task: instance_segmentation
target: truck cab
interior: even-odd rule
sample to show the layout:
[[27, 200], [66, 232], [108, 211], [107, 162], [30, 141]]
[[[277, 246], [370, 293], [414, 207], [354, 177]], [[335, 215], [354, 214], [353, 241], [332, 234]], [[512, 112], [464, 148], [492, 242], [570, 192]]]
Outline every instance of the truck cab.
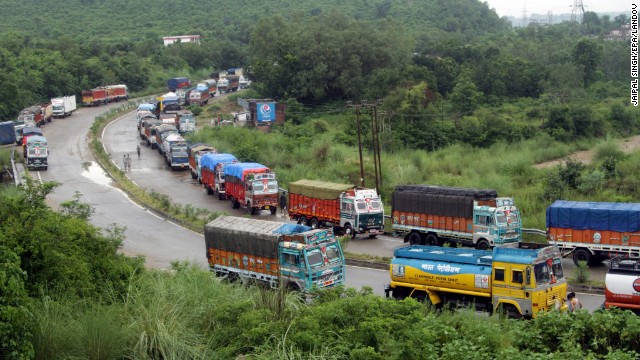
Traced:
[[196, 120], [194, 114], [190, 111], [186, 110], [182, 110], [177, 112], [178, 119], [176, 121], [176, 126], [181, 134], [190, 134], [196, 132]]
[[495, 206], [485, 205], [477, 201], [474, 205], [473, 240], [473, 244], [480, 249], [486, 250], [491, 247], [511, 243], [517, 243], [521, 238], [522, 226], [519, 211], [512, 198], [496, 198]]
[[623, 257], [613, 257], [609, 263], [609, 269], [605, 279], [605, 300], [604, 307], [608, 309], [615, 307], [622, 309], [629, 309], [640, 316], [640, 259], [630, 259]]
[[279, 244], [280, 271], [283, 277], [287, 279], [288, 287], [293, 290], [309, 291], [315, 288], [331, 287], [343, 283], [345, 268], [344, 256], [340, 244], [333, 235], [332, 229], [317, 229], [297, 236], [300, 240], [292, 241], [294, 236], [285, 236], [284, 241]]
[[275, 173], [268, 172], [266, 173], [251, 173], [246, 175], [244, 186], [244, 200], [247, 205], [249, 214], [253, 214], [259, 210], [270, 210], [271, 214], [275, 214], [277, 210], [279, 188]]
[[371, 189], [354, 189], [340, 194], [340, 227], [343, 228], [346, 235], [354, 236], [358, 233], [367, 233], [371, 238], [383, 233], [384, 227], [384, 211], [381, 199], [375, 190]]
[[26, 160], [27, 168], [32, 169], [43, 169], [47, 171], [48, 165], [47, 161], [48, 153], [47, 141], [45, 137], [38, 135], [32, 135], [27, 139], [26, 146]]

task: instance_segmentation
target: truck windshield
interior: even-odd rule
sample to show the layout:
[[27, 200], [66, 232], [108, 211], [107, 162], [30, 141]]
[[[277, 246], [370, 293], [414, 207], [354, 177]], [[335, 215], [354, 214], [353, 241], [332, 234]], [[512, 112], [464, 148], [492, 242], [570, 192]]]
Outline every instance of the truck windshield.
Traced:
[[507, 225], [519, 223], [519, 219], [518, 212], [516, 211], [512, 211], [506, 212], [501, 210], [497, 210], [499, 211], [496, 211], [496, 220], [497, 224], [501, 224], [502, 225], [507, 224]]
[[180, 117], [180, 122], [183, 123], [194, 123], [195, 121], [192, 115], [184, 115]]
[[53, 110], [61, 110], [63, 109], [62, 106], [56, 105], [57, 106], [53, 106]]
[[377, 212], [381, 211], [381, 204], [379, 200], [375, 199], [370, 199], [369, 201], [363, 200], [358, 199], [357, 201], [356, 199], [356, 208], [358, 213]]
[[338, 256], [341, 254], [340, 253], [336, 245], [328, 245], [326, 248], [326, 255], [330, 263], [341, 258]]
[[276, 180], [271, 180], [267, 182], [266, 183], [261, 180], [258, 180], [253, 182], [252, 186], [254, 195], [255, 194], [276, 194], [278, 191], [278, 184]]
[[560, 258], [556, 258], [554, 259], [549, 259], [542, 263], [536, 264], [534, 267], [534, 272], [537, 285], [538, 284], [552, 284], [564, 277], [563, 269]]
[[187, 156], [187, 147], [186, 145], [184, 146], [176, 146], [172, 148], [172, 153], [174, 153], [176, 155], [180, 155]]
[[307, 252], [307, 259], [308, 263], [310, 266], [314, 266], [323, 265], [324, 263], [322, 253], [320, 249], [314, 249]]

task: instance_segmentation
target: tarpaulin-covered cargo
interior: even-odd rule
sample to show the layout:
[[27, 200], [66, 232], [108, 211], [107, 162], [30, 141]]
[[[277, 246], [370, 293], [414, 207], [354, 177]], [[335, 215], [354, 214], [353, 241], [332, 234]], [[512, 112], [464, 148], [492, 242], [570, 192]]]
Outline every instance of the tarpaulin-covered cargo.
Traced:
[[210, 153], [203, 155], [200, 161], [201, 167], [205, 167], [212, 170], [219, 164], [223, 163], [227, 164], [232, 162], [237, 161], [236, 157], [230, 154], [224, 153], [220, 154], [214, 153]]
[[289, 184], [289, 193], [302, 195], [323, 200], [329, 200], [338, 199], [341, 193], [355, 188], [355, 186], [350, 184], [342, 184], [311, 180], [299, 180]]
[[473, 216], [473, 207], [474, 201], [490, 201], [497, 198], [497, 191], [488, 189], [479, 189], [450, 187], [423, 185], [398, 185], [392, 195], [392, 207], [393, 211], [438, 215], [441, 216], [470, 218]]
[[[235, 163], [225, 166], [225, 175], [236, 179], [243, 182], [245, 176], [248, 172], [259, 173], [270, 172], [269, 168], [261, 164], [257, 163]], [[226, 180], [229, 181], [229, 179]]]
[[286, 224], [276, 222], [229, 216], [221, 216], [205, 225], [205, 239], [208, 257], [212, 249], [227, 251], [259, 257], [274, 259], [278, 257], [278, 244], [281, 240], [283, 235], [290, 235], [311, 230], [310, 227]]
[[16, 135], [14, 127], [14, 123], [11, 121], [6, 121], [8, 122], [4, 122], [0, 123], [0, 145], [11, 144], [15, 142], [16, 140]]
[[570, 228], [578, 230], [609, 230], [619, 232], [636, 232], [640, 231], [640, 204], [634, 203], [613, 203], [591, 202], [582, 202], [558, 200], [547, 208], [547, 228], [557, 227], [558, 228]]

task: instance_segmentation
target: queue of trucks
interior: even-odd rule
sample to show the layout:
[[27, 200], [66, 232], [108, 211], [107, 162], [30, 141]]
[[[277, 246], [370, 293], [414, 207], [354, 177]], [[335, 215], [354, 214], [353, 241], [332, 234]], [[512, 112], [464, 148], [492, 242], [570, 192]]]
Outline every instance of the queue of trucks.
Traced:
[[[400, 185], [392, 193], [391, 230], [409, 243], [407, 247], [396, 249], [389, 268], [391, 281], [385, 290], [387, 296], [399, 299], [410, 297], [441, 307], [470, 306], [478, 310], [503, 313], [512, 318], [532, 318], [552, 309], [567, 310], [567, 284], [560, 259], [571, 254], [575, 263], [585, 261], [591, 264], [618, 255], [622, 260], [612, 260], [606, 283], [606, 307], [640, 308], [640, 260], [632, 260], [640, 257], [640, 210], [633, 204], [584, 203], [559, 201], [551, 205], [547, 211], [548, 242], [544, 244], [523, 243], [521, 214], [512, 197], [499, 197], [495, 190], [422, 185]], [[310, 242], [300, 234], [297, 241], [291, 241], [291, 228], [281, 233], [274, 230], [282, 226], [301, 226], [301, 233], [319, 231], [323, 234], [341, 233], [352, 237], [361, 233], [373, 238], [384, 231], [384, 212], [381, 199], [375, 189], [364, 189], [351, 185], [308, 180], [290, 182], [288, 190], [288, 216], [298, 224], [273, 223], [247, 218], [220, 217], [204, 227], [210, 269], [221, 277], [263, 282], [272, 287], [281, 286], [306, 291], [324, 284], [335, 285], [344, 282], [344, 272], [330, 270], [332, 275], [320, 281], [309, 260]], [[255, 215], [261, 210], [277, 211], [279, 190], [276, 174], [260, 163], [243, 163], [231, 154], [221, 154], [208, 144], [189, 144], [181, 141], [181, 167], [188, 167], [193, 179], [197, 179], [210, 195], [217, 194], [220, 200], [230, 200], [232, 208], [245, 207], [248, 214]], [[170, 154], [175, 139], [180, 139], [175, 116], [165, 115], [166, 124], [140, 109], [139, 125], [142, 138], [153, 136], [161, 154]], [[446, 243], [475, 247], [476, 249], [443, 247]], [[341, 254], [336, 261], [345, 263]], [[295, 272], [288, 271], [293, 265]]]

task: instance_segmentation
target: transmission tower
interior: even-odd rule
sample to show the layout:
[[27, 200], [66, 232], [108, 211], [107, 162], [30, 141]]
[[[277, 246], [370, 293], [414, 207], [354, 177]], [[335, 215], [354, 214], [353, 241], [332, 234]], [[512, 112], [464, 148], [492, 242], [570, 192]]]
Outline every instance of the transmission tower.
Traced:
[[528, 25], [528, 20], [527, 16], [526, 5], [523, 5], [522, 20], [522, 27], [527, 27]]
[[573, 3], [572, 8], [571, 21], [575, 21], [579, 23], [581, 23], [584, 16], [584, 8], [583, 1], [581, 0], [574, 0], [574, 5]]

